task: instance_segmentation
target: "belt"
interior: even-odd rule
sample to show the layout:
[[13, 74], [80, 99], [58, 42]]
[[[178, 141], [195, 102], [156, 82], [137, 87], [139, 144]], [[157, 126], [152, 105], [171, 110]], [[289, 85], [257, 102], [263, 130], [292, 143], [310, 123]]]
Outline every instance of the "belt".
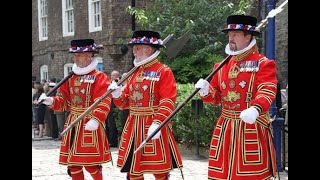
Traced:
[[147, 116], [155, 114], [158, 110], [158, 106], [153, 106], [155, 107], [130, 107], [129, 109], [130, 115], [143, 116]]
[[[226, 119], [237, 120], [241, 120], [240, 116], [239, 118], [241, 112], [243, 111], [239, 111], [224, 109], [222, 109], [222, 111], [221, 116], [225, 118]], [[266, 127], [268, 127], [268, 125], [270, 122], [270, 117], [268, 113], [263, 113], [259, 115], [256, 121], [260, 124]]]

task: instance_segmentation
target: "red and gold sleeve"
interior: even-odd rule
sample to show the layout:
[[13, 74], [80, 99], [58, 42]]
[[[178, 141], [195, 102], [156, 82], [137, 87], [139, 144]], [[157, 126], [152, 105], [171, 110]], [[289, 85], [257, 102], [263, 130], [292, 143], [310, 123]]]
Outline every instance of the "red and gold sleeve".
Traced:
[[[222, 72], [221, 71], [220, 69], [216, 74], [214, 74], [210, 82], [209, 91], [208, 95], [200, 98], [204, 101], [202, 102], [209, 103], [215, 105], [221, 104], [220, 103], [220, 97], [218, 79], [218, 73]], [[220, 63], [216, 63], [213, 68], [213, 70], [217, 68], [219, 64]]]
[[[127, 109], [129, 106], [129, 89], [127, 85], [124, 85], [122, 93], [120, 96], [121, 97], [115, 98], [113, 98], [113, 101], [116, 107], [117, 106], [119, 109], [124, 110], [122, 109]], [[125, 83], [127, 84], [130, 82]]]
[[274, 61], [266, 59], [266, 60], [261, 61], [259, 65], [259, 70], [256, 75], [255, 86], [256, 84], [257, 90], [251, 102], [251, 106], [255, 107], [259, 112], [260, 114], [265, 112], [268, 111], [272, 103], [276, 96], [277, 81], [276, 76], [276, 65]]
[[[102, 97], [107, 91], [108, 86], [111, 84], [111, 83], [108, 77], [105, 73], [99, 73], [96, 78], [95, 81], [93, 88], [93, 92], [92, 97], [93, 95], [93, 100], [95, 101]], [[92, 114], [92, 118], [93, 118], [101, 122], [105, 122], [106, 119], [108, 114], [110, 111], [110, 109], [112, 97], [111, 93], [101, 101], [93, 110]]]
[[65, 111], [69, 111], [70, 109], [70, 95], [69, 86], [69, 82], [71, 79], [70, 77], [70, 79], [59, 87], [57, 95], [54, 97], [53, 98], [53, 104], [50, 106], [48, 107], [55, 111], [61, 111], [59, 112]]
[[158, 83], [159, 83], [159, 94], [160, 98], [159, 103], [159, 107], [158, 112], [154, 115], [153, 120], [153, 122], [160, 124], [162, 122], [172, 113], [175, 107], [176, 98], [177, 94], [177, 87], [175, 79], [173, 74], [170, 68], [166, 66], [161, 71], [161, 77]]

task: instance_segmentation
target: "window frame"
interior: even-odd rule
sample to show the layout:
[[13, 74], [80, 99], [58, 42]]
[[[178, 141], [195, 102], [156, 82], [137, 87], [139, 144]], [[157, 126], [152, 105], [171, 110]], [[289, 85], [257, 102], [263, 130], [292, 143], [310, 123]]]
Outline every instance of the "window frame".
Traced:
[[40, 68], [40, 80], [44, 79], [48, 81], [49, 81], [49, 80], [48, 65], [42, 65]]
[[[48, 39], [48, 5], [47, 0], [38, 0], [38, 27], [39, 37], [39, 41], [43, 41]], [[45, 23], [45, 25], [44, 26], [43, 19]], [[42, 5], [45, 4], [44, 6]], [[46, 3], [43, 3], [44, 2]]]
[[[103, 30], [102, 29], [102, 12], [101, 14], [102, 7], [101, 9], [102, 5], [100, 4], [102, 4], [101, 0], [88, 0], [88, 10], [89, 28], [89, 32], [94, 32]], [[95, 4], [95, 3], [99, 3], [99, 7], [97, 7], [99, 11], [98, 13], [94, 12]], [[95, 21], [96, 23], [95, 16], [98, 16], [99, 20], [99, 26], [95, 27]]]
[[[62, 23], [63, 37], [68, 36], [74, 36], [75, 30], [75, 26], [74, 21], [75, 23], [74, 14], [74, 9], [73, 4], [74, 6], [74, 1], [72, 0], [62, 0]], [[72, 21], [71, 24], [72, 27], [71, 27], [73, 31], [70, 31], [69, 33], [69, 22]], [[70, 8], [66, 7], [67, 2], [71, 3], [70, 7], [71, 5], [72, 7]], [[71, 16], [71, 20], [69, 20], [68, 12], [71, 12], [72, 14]]]
[[[65, 77], [70, 73], [68, 72], [72, 71], [73, 63], [68, 63], [64, 64], [64, 77]], [[69, 69], [70, 67], [70, 71]]]

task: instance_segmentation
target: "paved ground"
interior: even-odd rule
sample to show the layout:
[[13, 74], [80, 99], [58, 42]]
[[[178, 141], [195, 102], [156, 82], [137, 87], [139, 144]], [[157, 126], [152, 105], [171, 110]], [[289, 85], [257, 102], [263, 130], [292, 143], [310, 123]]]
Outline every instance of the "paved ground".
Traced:
[[[33, 137], [32, 144], [32, 180], [61, 180], [72, 179], [67, 175], [66, 166], [62, 166], [58, 164], [59, 151], [60, 141], [54, 141], [49, 139], [51, 138], [35, 139]], [[195, 155], [196, 154], [194, 150], [191, 150], [185, 147], [180, 148], [183, 158], [183, 162], [184, 166], [183, 168], [184, 180], [207, 180], [207, 158]], [[111, 148], [113, 161], [114, 165], [110, 163], [103, 165], [103, 175], [105, 180], [125, 180], [125, 174], [120, 172], [120, 170], [116, 167], [117, 157], [117, 148]], [[179, 170], [173, 170], [171, 173], [170, 180], [182, 180], [181, 174]], [[288, 178], [287, 173], [282, 172], [280, 176], [281, 180], [287, 180]], [[145, 180], [154, 180], [154, 177], [151, 175], [145, 175]], [[85, 178], [88, 180], [92, 179], [90, 175], [85, 172]], [[200, 154], [206, 154], [207, 152], [200, 151]]]

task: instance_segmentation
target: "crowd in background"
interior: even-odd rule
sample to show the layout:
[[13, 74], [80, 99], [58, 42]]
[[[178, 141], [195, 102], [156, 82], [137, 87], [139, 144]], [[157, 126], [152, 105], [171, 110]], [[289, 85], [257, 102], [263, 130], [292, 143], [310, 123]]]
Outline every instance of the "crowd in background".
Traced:
[[[45, 105], [40, 103], [39, 105], [38, 100], [38, 99], [42, 93], [46, 93], [46, 94], [61, 80], [53, 78], [49, 81], [43, 80], [39, 82], [32, 81], [32, 127], [34, 131], [35, 138], [50, 137], [55, 140], [61, 140], [61, 138], [60, 134], [63, 130], [64, 124], [68, 115], [69, 111], [63, 112], [54, 111], [49, 108]], [[50, 94], [53, 96], [57, 94], [58, 90]]]

